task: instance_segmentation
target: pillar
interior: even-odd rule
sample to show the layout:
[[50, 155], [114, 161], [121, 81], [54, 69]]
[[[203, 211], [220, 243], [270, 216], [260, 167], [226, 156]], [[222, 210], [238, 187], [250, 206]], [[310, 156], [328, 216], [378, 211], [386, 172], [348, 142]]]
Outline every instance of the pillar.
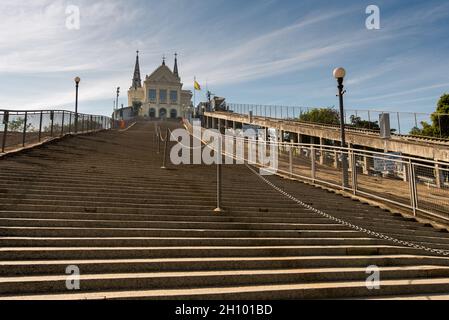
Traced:
[[320, 165], [324, 165], [325, 163], [325, 150], [323, 148], [325, 140], [325, 139], [321, 137], [319, 138], [320, 142]]
[[[352, 152], [350, 150], [347, 155], [348, 160], [347, 164], [348, 162], [348, 171], [351, 172], [352, 172], [353, 166], [354, 165], [353, 162]], [[353, 145], [350, 143], [348, 143], [348, 148], [353, 148]]]
[[[364, 157], [363, 155], [363, 174], [368, 175], [370, 174], [370, 165], [369, 156], [365, 155]], [[408, 167], [404, 166], [405, 170]], [[405, 177], [407, 176], [405, 173]]]
[[336, 151], [334, 151], [334, 167], [335, 169], [339, 169], [339, 153]]
[[437, 188], [441, 188], [442, 186], [442, 178], [439, 164], [437, 164], [439, 163], [435, 164], [435, 170], [436, 184]]

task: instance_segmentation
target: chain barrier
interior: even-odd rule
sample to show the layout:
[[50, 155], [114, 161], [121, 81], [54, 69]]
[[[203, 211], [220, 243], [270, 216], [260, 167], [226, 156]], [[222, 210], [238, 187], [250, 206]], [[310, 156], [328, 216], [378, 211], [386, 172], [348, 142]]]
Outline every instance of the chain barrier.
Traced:
[[339, 224], [343, 225], [352, 229], [356, 231], [364, 233], [370, 236], [375, 237], [382, 240], [386, 240], [403, 246], [425, 251], [428, 252], [446, 257], [449, 257], [449, 251], [440, 249], [436, 249], [421, 245], [411, 242], [402, 240], [377, 232], [367, 229], [351, 223], [339, 218], [333, 216], [309, 205], [291, 195], [261, 175], [255, 170], [250, 166], [246, 164], [247, 168], [256, 175], [263, 181], [268, 185], [286, 197], [298, 204], [304, 208], [309, 210]]

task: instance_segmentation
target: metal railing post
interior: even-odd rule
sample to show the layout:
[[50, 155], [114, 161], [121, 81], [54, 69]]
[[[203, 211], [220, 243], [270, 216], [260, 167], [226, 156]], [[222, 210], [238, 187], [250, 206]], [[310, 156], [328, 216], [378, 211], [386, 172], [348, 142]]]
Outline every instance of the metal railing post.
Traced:
[[[217, 190], [216, 199], [217, 203], [214, 212], [218, 213], [222, 213], [224, 211], [221, 205], [222, 203], [222, 154], [218, 152], [219, 150], [217, 152], [217, 164], [216, 169], [217, 169], [216, 173], [217, 177]], [[222, 137], [220, 134], [219, 139], [219, 144], [221, 147], [222, 143]]]
[[416, 216], [417, 212], [417, 206], [416, 187], [416, 180], [414, 174], [414, 169], [411, 161], [410, 159], [407, 165], [407, 169], [409, 181], [410, 199], [413, 212], [414, 216]]
[[51, 137], [53, 137], [54, 123], [54, 111], [52, 111], [50, 112], [51, 126]]
[[28, 118], [28, 112], [25, 112], [24, 125], [22, 139], [22, 147], [25, 147], [26, 137], [27, 124]]
[[161, 169], [166, 169], [166, 162], [168, 147], [170, 132], [169, 128], [168, 130], [167, 128], [166, 135], [164, 149], [163, 160]]
[[221, 163], [217, 163], [217, 200], [216, 198], [217, 203], [216, 207], [214, 211], [214, 212], [218, 213], [223, 212], [223, 210], [221, 206], [222, 200], [222, 165]]
[[160, 133], [160, 127], [157, 132], [158, 149], [157, 153], [160, 154], [161, 150], [161, 141], [162, 137]]
[[312, 182], [315, 183], [316, 177], [316, 157], [315, 150], [313, 146], [311, 146], [311, 174]]
[[65, 115], [64, 111], [62, 111], [62, 115], [61, 126], [61, 138], [64, 134], [64, 127]]
[[293, 175], [293, 148], [290, 144], [288, 148], [289, 156], [289, 168], [290, 176], [292, 179]]
[[4, 127], [2, 143], [2, 153], [6, 152], [5, 151], [6, 141], [8, 130], [9, 117], [9, 113], [8, 111], [4, 111], [3, 121]]
[[73, 113], [69, 112], [69, 133], [73, 132], [72, 131], [72, 114]]
[[42, 129], [43, 116], [43, 112], [41, 110], [40, 114], [39, 129], [38, 139], [39, 143], [41, 141]]
[[351, 152], [351, 160], [352, 170], [353, 194], [356, 195], [357, 195], [358, 188], [358, 184], [357, 179], [358, 178], [357, 173], [357, 167], [356, 156], [352, 150]]

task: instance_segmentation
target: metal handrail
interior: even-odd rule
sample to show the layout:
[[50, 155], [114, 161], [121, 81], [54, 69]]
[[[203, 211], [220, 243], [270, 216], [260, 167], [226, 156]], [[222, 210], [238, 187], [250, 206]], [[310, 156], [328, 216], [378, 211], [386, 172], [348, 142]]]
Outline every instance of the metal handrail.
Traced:
[[[346, 109], [344, 115], [344, 121], [349, 129], [363, 130], [367, 132], [379, 132], [370, 128], [360, 128], [350, 125], [347, 120], [349, 114], [357, 116], [361, 118], [369, 123], [378, 122], [373, 116], [376, 114], [384, 114], [388, 113], [395, 116], [397, 120], [391, 122], [392, 128], [396, 130], [395, 135], [400, 136], [420, 137], [423, 138], [427, 137], [435, 139], [448, 140], [444, 135], [441, 129], [441, 118], [445, 117], [449, 117], [449, 113], [432, 112], [434, 113], [414, 112], [406, 112], [385, 110], [361, 109]], [[254, 115], [272, 119], [297, 119], [297, 116], [302, 114], [320, 108], [295, 106], [271, 105], [247, 104], [243, 104], [227, 103], [227, 110], [233, 111], [240, 114], [245, 114], [251, 111]], [[411, 129], [420, 127], [423, 120], [430, 121], [432, 116], [438, 117], [440, 124], [440, 130], [439, 137], [435, 136], [417, 135], [411, 135]], [[301, 121], [305, 123], [329, 124], [319, 122], [313, 122]], [[427, 119], [417, 119], [424, 116]], [[406, 122], [404, 124], [404, 117]], [[329, 109], [335, 109], [333, 107]]]
[[[359, 149], [355, 148], [303, 143], [283, 142], [273, 138], [273, 140], [258, 140], [261, 144], [265, 143], [266, 152], [273, 145], [278, 152], [278, 159], [279, 167], [275, 172], [280, 175], [305, 181], [352, 193], [356, 196], [362, 196], [379, 202], [388, 203], [410, 211], [415, 216], [419, 213], [432, 217], [449, 221], [449, 162], [431, 160], [408, 156]], [[350, 161], [349, 169], [351, 179], [349, 187], [339, 183], [341, 176], [341, 154], [348, 154]], [[236, 142], [246, 142], [245, 148], [254, 143], [248, 143], [257, 136], [233, 136]], [[238, 159], [224, 147], [222, 151], [225, 156], [250, 163], [250, 159], [243, 152], [243, 158]], [[272, 170], [265, 164], [253, 159], [251, 164], [270, 171]], [[186, 126], [190, 132], [193, 126], [187, 122]], [[218, 134], [219, 130], [212, 129]]]
[[[434, 112], [430, 113], [420, 112], [409, 112], [389, 110], [365, 109], [345, 109], [346, 112], [362, 113], [364, 112], [383, 113], [398, 114], [396, 113], [404, 114], [429, 115], [434, 114], [444, 116], [449, 116], [449, 113], [444, 113]], [[268, 108], [288, 108], [293, 109], [312, 110], [322, 108], [327, 108], [325, 107], [306, 107], [298, 106], [276, 105], [250, 104], [229, 103], [226, 105], [230, 107], [235, 106], [243, 106], [251, 108], [259, 107], [263, 108], [267, 107]], [[334, 109], [332, 106], [328, 108]]]
[[[114, 120], [107, 116], [86, 114], [65, 110], [50, 109], [44, 110], [12, 110], [0, 109], [0, 134], [2, 137], [0, 141], [0, 147], [1, 153], [5, 153], [7, 147], [17, 148], [24, 147], [28, 144], [33, 143], [40, 143], [45, 135], [50, 138], [62, 137], [68, 134], [72, 134], [94, 132], [114, 128], [116, 124]], [[14, 125], [14, 129], [10, 128]]]

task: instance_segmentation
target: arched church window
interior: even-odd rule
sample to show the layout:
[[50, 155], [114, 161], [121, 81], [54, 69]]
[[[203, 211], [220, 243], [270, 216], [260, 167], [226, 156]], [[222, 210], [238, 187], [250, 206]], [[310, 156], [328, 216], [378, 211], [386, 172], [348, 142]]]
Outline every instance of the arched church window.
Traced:
[[149, 111], [149, 117], [153, 119], [156, 118], [156, 110], [153, 108], [152, 107]]
[[166, 119], [167, 117], [167, 110], [165, 108], [161, 108], [159, 111], [159, 118], [162, 119]]

